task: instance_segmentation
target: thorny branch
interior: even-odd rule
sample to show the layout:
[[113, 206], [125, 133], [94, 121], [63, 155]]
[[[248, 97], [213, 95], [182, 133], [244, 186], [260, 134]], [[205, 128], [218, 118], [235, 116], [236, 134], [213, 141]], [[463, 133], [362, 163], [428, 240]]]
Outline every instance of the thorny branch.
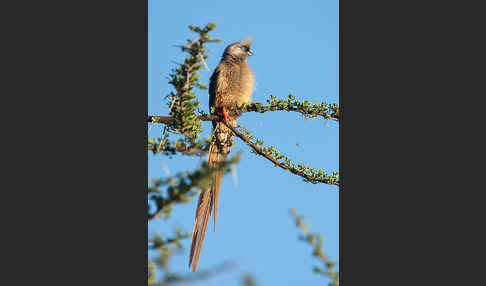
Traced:
[[[147, 122], [150, 123], [161, 123], [166, 124], [170, 123], [173, 119], [171, 116], [148, 116], [147, 118]], [[216, 115], [200, 115], [202, 116], [198, 116], [197, 118], [202, 121], [218, 121], [220, 117]]]
[[285, 164], [284, 164], [268, 154], [260, 147], [256, 144], [252, 142], [249, 138], [237, 131], [237, 129], [229, 124], [227, 124], [223, 121], [222, 121], [228, 128], [232, 130], [232, 132], [254, 150], [257, 154], [262, 156], [270, 161], [279, 167], [296, 175], [303, 177], [307, 181], [313, 183], [322, 183], [339, 186], [339, 182], [332, 178], [327, 178], [331, 176], [319, 177], [315, 176], [311, 176], [305, 173], [294, 168], [291, 168]]
[[[271, 95], [271, 100], [267, 100], [268, 105], [256, 104], [244, 106], [238, 108], [239, 114], [250, 112], [264, 113], [270, 111], [284, 111], [301, 113], [303, 115], [309, 118], [313, 118], [319, 116], [330, 120], [339, 121], [340, 117], [339, 108], [336, 104], [316, 103], [313, 105], [307, 101], [301, 102], [294, 100], [294, 96], [290, 95], [289, 100], [277, 99]], [[147, 121], [149, 123], [159, 123], [168, 124], [174, 119], [170, 116], [148, 116]], [[209, 115], [205, 114], [197, 117], [198, 120], [205, 121], [215, 121], [219, 120], [219, 115]]]
[[185, 239], [190, 237], [190, 233], [183, 233], [180, 229], [176, 229], [176, 236], [165, 239], [161, 239], [163, 238], [158, 234], [155, 234], [153, 238], [149, 241], [149, 249], [154, 250], [169, 246], [169, 245], [174, 244], [179, 248], [182, 248], [181, 239]]
[[163, 280], [157, 285], [162, 286], [166, 286], [175, 284], [176, 285], [182, 284], [183, 285], [199, 281], [208, 279], [219, 274], [229, 271], [238, 265], [235, 263], [229, 262], [225, 262], [211, 269], [205, 269], [197, 272], [199, 273], [187, 275], [170, 272], [166, 274]]
[[211, 140], [207, 138], [203, 138], [199, 141], [189, 140], [180, 139], [172, 141], [169, 140], [168, 135], [166, 135], [156, 139], [152, 138], [148, 139], [147, 150], [152, 151], [154, 154], [161, 153], [165, 155], [173, 155], [179, 152], [185, 155], [194, 155], [203, 156], [207, 151], [210, 145]]
[[[149, 220], [162, 216], [167, 219], [170, 215], [174, 204], [188, 202], [196, 193], [192, 190], [196, 188], [203, 189], [208, 188], [210, 184], [211, 174], [217, 171], [223, 171], [226, 175], [231, 169], [231, 165], [237, 163], [241, 157], [240, 153], [236, 153], [233, 157], [227, 160], [210, 167], [205, 161], [200, 168], [190, 172], [185, 172], [179, 173], [164, 180], [157, 180], [152, 183], [148, 190], [149, 199], [154, 203], [154, 210], [149, 206], [148, 219]], [[168, 186], [168, 188], [163, 190], [160, 188], [163, 186]]]
[[[339, 186], [339, 181], [337, 181], [335, 177], [322, 174], [313, 174], [312, 176], [299, 169], [290, 166], [279, 161], [275, 158], [266, 152], [264, 152], [264, 149], [251, 141], [249, 138], [238, 131], [233, 126], [227, 125], [226, 126], [231, 129], [234, 134], [242, 140], [253, 149], [255, 153], [262, 156], [281, 168], [294, 174], [302, 177], [305, 181], [313, 183], [322, 183]], [[183, 153], [181, 154], [190, 155], [197, 154], [204, 155], [206, 151], [202, 149], [196, 148], [182, 149], [180, 150], [172, 148], [170, 151], [177, 151]], [[203, 115], [204, 119], [209, 119], [212, 121], [217, 121], [225, 123], [221, 116], [217, 115]], [[162, 150], [166, 151], [157, 147], [157, 146], [152, 145], [147, 148], [155, 152]], [[162, 116], [162, 120], [169, 121], [171, 120], [171, 117], [166, 116]], [[161, 117], [155, 119], [160, 123]], [[314, 170], [308, 169], [313, 173]]]
[[199, 148], [192, 148], [184, 150], [180, 150], [175, 148], [168, 149], [158, 148], [158, 146], [152, 145], [148, 146], [147, 145], [147, 150], [156, 153], [163, 151], [172, 152], [172, 153], [179, 152], [185, 155], [197, 155], [195, 154], [204, 155], [206, 152], [207, 151]]
[[[205, 46], [206, 43], [219, 42], [219, 39], [213, 39], [209, 34], [215, 27], [215, 23], [210, 23], [203, 28], [193, 26], [189, 26], [190, 30], [199, 34], [195, 40], [188, 39], [185, 45], [177, 46], [187, 55], [182, 63], [177, 63], [177, 67], [172, 69], [172, 71], [169, 75], [169, 84], [173, 86], [174, 90], [165, 97], [170, 100], [167, 102], [169, 109], [169, 117], [157, 122], [165, 122], [168, 133], [178, 133], [184, 135], [187, 139], [196, 140], [201, 130], [201, 122], [197, 117], [200, 103], [194, 92], [195, 87], [204, 90], [208, 87], [200, 83], [198, 72], [203, 68], [203, 64], [206, 65], [205, 61], [208, 57], [207, 53], [208, 51]], [[150, 122], [155, 122], [152, 117]]]
[[291, 215], [294, 219], [296, 226], [305, 234], [299, 237], [300, 240], [306, 242], [313, 247], [312, 255], [321, 261], [324, 267], [324, 269], [315, 265], [313, 268], [314, 273], [319, 274], [326, 276], [332, 280], [328, 285], [331, 286], [339, 286], [339, 272], [335, 271], [334, 268], [337, 264], [335, 262], [330, 260], [324, 253], [322, 249], [322, 245], [324, 239], [322, 235], [318, 233], [311, 233], [309, 230], [309, 225], [305, 222], [303, 217], [299, 215], [295, 209], [291, 209], [290, 212]]

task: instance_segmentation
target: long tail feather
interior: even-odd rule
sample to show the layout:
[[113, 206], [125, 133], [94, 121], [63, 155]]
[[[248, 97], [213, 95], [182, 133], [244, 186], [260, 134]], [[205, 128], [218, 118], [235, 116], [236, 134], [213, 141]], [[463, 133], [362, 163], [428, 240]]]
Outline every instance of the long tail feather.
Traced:
[[[218, 212], [219, 196], [220, 186], [224, 171], [219, 169], [212, 174], [210, 189], [202, 190], [199, 196], [196, 212], [195, 224], [192, 235], [192, 239], [190, 251], [189, 267], [193, 266], [191, 271], [195, 272], [197, 266], [209, 219], [212, 210], [213, 211], [214, 227], [214, 233], [216, 230], [216, 224]], [[213, 167], [217, 164], [226, 160], [226, 156], [229, 152], [232, 146], [232, 134], [230, 130], [221, 123], [215, 123], [214, 130], [215, 139], [211, 145], [209, 150], [208, 163], [208, 167]]]
[[195, 272], [198, 263], [200, 252], [204, 239], [211, 210], [211, 200], [212, 202], [211, 194], [211, 190], [207, 189], [202, 191], [200, 195], [198, 200], [198, 204], [196, 214], [196, 220], [192, 236], [192, 241], [190, 251], [189, 268], [192, 264], [192, 271]]
[[[216, 225], [218, 213], [219, 198], [219, 194], [221, 182], [223, 177], [223, 172], [222, 170], [218, 170], [213, 174], [211, 186], [211, 190], [213, 194], [212, 199], [213, 197], [213, 220], [214, 222], [213, 227], [213, 231], [216, 232]], [[220, 153], [217, 153], [213, 156], [215, 156], [213, 163], [220, 162], [224, 160], [225, 160], [224, 155]]]

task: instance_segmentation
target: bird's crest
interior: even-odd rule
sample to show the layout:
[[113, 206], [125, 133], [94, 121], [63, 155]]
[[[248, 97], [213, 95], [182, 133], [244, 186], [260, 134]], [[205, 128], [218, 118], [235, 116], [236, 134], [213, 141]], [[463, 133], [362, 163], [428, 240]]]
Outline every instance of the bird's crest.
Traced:
[[251, 46], [253, 39], [253, 37], [251, 36], [248, 37], [240, 41], [240, 44], [248, 46]]

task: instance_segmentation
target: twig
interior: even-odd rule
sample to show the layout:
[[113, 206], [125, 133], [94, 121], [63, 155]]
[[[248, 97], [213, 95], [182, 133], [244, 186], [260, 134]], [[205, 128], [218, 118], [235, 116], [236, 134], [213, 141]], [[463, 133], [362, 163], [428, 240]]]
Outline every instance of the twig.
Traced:
[[173, 244], [179, 241], [181, 240], [179, 239], [184, 239], [190, 237], [190, 235], [188, 232], [187, 234], [183, 234], [182, 236], [174, 238], [169, 238], [160, 242], [157, 243], [153, 240], [149, 241], [150, 244], [152, 244], [147, 247], [151, 249], [156, 249], [162, 246], [167, 246], [165, 245]]
[[195, 40], [191, 41], [188, 45], [189, 48], [193, 46], [192, 45], [196, 43], [201, 37], [202, 36], [198, 36]]

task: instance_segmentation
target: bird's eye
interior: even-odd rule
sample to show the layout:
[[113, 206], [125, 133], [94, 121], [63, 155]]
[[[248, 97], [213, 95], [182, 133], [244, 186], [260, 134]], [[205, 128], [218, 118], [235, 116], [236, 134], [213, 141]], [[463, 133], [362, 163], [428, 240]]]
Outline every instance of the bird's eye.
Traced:
[[248, 47], [244, 46], [240, 47], [246, 52], [249, 50]]

